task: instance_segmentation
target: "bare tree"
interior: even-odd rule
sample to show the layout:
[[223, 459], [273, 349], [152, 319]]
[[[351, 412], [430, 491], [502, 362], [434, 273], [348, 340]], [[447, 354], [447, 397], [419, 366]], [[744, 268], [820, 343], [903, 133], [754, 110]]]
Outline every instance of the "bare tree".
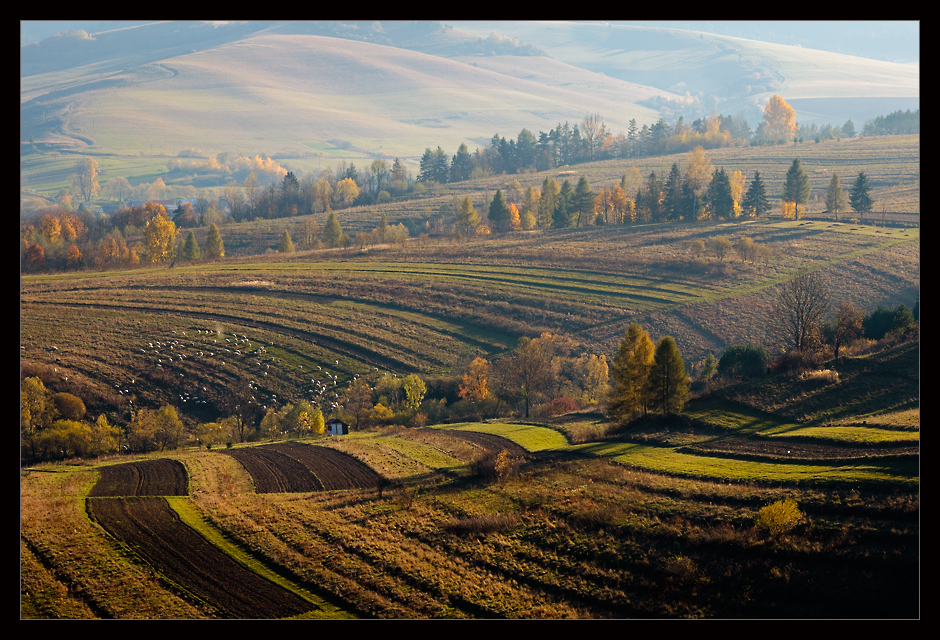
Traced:
[[829, 309], [830, 299], [826, 284], [817, 272], [805, 272], [791, 280], [782, 284], [773, 305], [771, 321], [780, 339], [787, 348], [802, 352], [808, 350], [819, 337], [822, 321]]

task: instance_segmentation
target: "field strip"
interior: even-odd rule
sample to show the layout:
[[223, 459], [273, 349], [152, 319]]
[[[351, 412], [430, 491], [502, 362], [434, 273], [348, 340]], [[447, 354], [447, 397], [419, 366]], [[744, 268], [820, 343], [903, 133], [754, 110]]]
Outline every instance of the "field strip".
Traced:
[[620, 463], [658, 473], [736, 482], [751, 482], [813, 484], [874, 484], [895, 485], [913, 488], [918, 487], [917, 462], [887, 462], [881, 466], [867, 461], [855, 464], [835, 465], [826, 462], [791, 464], [758, 462], [681, 453], [672, 448], [622, 442], [606, 442], [573, 445], [572, 449], [588, 455], [610, 458]]
[[204, 537], [208, 542], [222, 551], [247, 569], [294, 593], [317, 607], [317, 611], [297, 616], [303, 618], [354, 618], [355, 616], [341, 608], [326, 601], [317, 595], [274, 572], [232, 543], [220, 532], [208, 523], [200, 512], [188, 498], [167, 498], [169, 505], [179, 516], [182, 522]]
[[551, 428], [532, 424], [502, 423], [466, 423], [460, 424], [442, 425], [441, 429], [450, 430], [469, 431], [488, 434], [502, 437], [514, 442], [529, 451], [535, 452], [553, 449], [564, 449], [570, 446], [567, 438], [561, 433]]

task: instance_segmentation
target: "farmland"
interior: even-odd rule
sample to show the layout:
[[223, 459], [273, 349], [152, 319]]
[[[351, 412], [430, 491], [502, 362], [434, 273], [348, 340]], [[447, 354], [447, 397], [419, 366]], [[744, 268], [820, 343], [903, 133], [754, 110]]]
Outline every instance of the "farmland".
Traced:
[[[184, 439], [179, 447], [148, 453], [39, 464], [21, 470], [21, 616], [25, 618], [917, 618], [919, 612], [919, 341], [915, 335], [826, 363], [837, 375], [815, 378], [786, 373], [699, 390], [677, 418], [650, 416], [622, 428], [593, 410], [523, 422], [512, 416], [412, 427], [395, 424], [358, 430], [341, 437], [279, 437], [210, 448]], [[176, 406], [187, 432], [225, 415], [230, 398], [246, 386], [264, 409], [307, 399], [327, 409], [353, 380], [418, 373], [430, 382], [453, 378], [477, 355], [496, 362], [509, 355], [519, 339], [549, 332], [571, 337], [580, 351], [613, 357], [628, 322], [639, 322], [654, 337], [673, 335], [694, 378], [706, 357], [740, 343], [775, 344], [767, 319], [777, 286], [805, 269], [822, 275], [834, 295], [867, 310], [919, 300], [919, 228], [822, 219], [768, 220], [598, 227], [520, 232], [479, 239], [423, 238], [392, 246], [242, 255], [210, 262], [22, 276], [21, 281], [21, 375], [40, 377], [50, 390], [80, 396], [91, 415], [124, 425], [140, 408]], [[751, 239], [770, 250], [764, 260], [690, 253], [691, 242], [719, 237]], [[762, 509], [792, 498], [801, 514], [785, 534], [772, 534], [760, 524]], [[275, 237], [287, 220], [225, 225], [226, 243], [248, 247], [259, 229]], [[179, 550], [200, 554], [196, 564], [219, 572], [187, 572]], [[363, 229], [375, 224], [372, 210], [355, 212]]]

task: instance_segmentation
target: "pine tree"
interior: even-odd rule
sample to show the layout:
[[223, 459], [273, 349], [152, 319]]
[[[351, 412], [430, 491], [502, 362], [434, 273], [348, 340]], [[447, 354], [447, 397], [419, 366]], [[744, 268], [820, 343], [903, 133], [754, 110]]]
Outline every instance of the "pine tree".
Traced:
[[771, 210], [772, 206], [766, 193], [766, 188], [760, 176], [759, 171], [755, 171], [753, 180], [750, 184], [746, 193], [742, 204], [745, 211], [757, 218], [766, 214]]
[[490, 204], [488, 212], [488, 218], [494, 226], [496, 232], [500, 232], [506, 230], [509, 222], [509, 210], [505, 199], [500, 189], [498, 189]]
[[808, 176], [802, 168], [799, 158], [795, 158], [787, 173], [782, 198], [785, 203], [792, 203], [796, 208], [797, 212], [809, 199], [811, 188]]
[[480, 223], [480, 217], [473, 205], [469, 196], [465, 196], [461, 202], [457, 212], [456, 219], [457, 225], [461, 227], [468, 233]]
[[200, 250], [193, 231], [190, 230], [183, 247], [181, 257], [185, 260], [198, 260], [200, 256]]
[[574, 202], [574, 209], [577, 213], [575, 226], [580, 226], [588, 220], [593, 212], [594, 206], [594, 193], [586, 177], [582, 175], [579, 179], [575, 189]]
[[546, 177], [542, 185], [539, 198], [537, 223], [539, 228], [547, 228], [554, 225], [554, 215], [558, 203], [560, 188], [556, 180], [551, 177]]
[[612, 385], [608, 400], [608, 415], [613, 420], [622, 422], [629, 419], [639, 412], [647, 410], [649, 397], [648, 392], [648, 379], [654, 356], [654, 345], [647, 332], [636, 323], [631, 323], [626, 331], [610, 370]]
[[852, 188], [849, 196], [849, 200], [853, 209], [857, 212], [863, 214], [871, 211], [873, 207], [873, 201], [870, 195], [870, 184], [867, 177], [864, 172], [860, 172]]
[[339, 223], [335, 213], [331, 211], [326, 224], [323, 230], [323, 238], [326, 245], [331, 248], [336, 248], [342, 246], [343, 230]]
[[210, 227], [208, 232], [205, 249], [206, 256], [211, 259], [223, 258], [225, 255], [224, 245], [220, 231], [217, 225], [213, 223]]
[[674, 163], [668, 176], [666, 182], [664, 189], [663, 208], [665, 219], [677, 221], [682, 217], [681, 213], [682, 207], [683, 193], [682, 176], [678, 164]]
[[670, 336], [664, 336], [656, 346], [653, 364], [650, 369], [648, 381], [649, 390], [652, 400], [660, 409], [665, 416], [682, 411], [688, 392], [688, 378], [682, 358], [674, 339]]
[[732, 194], [730, 181], [723, 168], [715, 170], [713, 177], [708, 189], [708, 201], [714, 216], [718, 218], [727, 220], [734, 217], [734, 202]]
[[555, 228], [566, 228], [572, 226], [573, 221], [572, 208], [576, 192], [567, 178], [563, 183], [559, 192], [552, 219], [552, 226]]

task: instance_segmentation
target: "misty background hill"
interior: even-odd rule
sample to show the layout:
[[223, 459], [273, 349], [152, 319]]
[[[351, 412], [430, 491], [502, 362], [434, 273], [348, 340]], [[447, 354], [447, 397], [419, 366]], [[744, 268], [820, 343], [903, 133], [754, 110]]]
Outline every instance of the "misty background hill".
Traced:
[[105, 151], [146, 151], [174, 155], [185, 148], [217, 152], [235, 149], [261, 154], [378, 155], [416, 159], [426, 147], [441, 146], [450, 154], [464, 141], [471, 149], [487, 145], [494, 134], [514, 138], [523, 127], [537, 134], [565, 122], [576, 123], [589, 113], [600, 113], [611, 132], [625, 131], [633, 119], [640, 127], [662, 117], [670, 122], [715, 114], [743, 115], [753, 128], [760, 122], [763, 103], [777, 93], [796, 108], [798, 122], [840, 125], [851, 118], [859, 130], [866, 120], [901, 109], [919, 109], [919, 24], [915, 22], [501, 22], [367, 21], [353, 22], [241, 21], [229, 22], [21, 21], [21, 140]]

